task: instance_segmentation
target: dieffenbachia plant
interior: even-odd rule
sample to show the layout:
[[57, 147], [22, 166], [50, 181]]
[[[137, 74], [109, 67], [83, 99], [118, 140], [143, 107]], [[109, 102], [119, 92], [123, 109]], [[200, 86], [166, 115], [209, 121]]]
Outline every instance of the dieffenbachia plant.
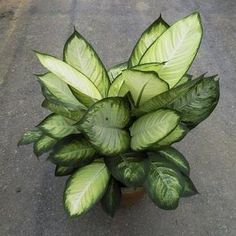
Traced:
[[37, 75], [45, 99], [41, 105], [52, 113], [31, 130], [26, 132], [20, 140], [19, 145], [34, 143], [34, 153], [38, 156], [49, 151], [49, 160], [56, 165], [55, 176], [61, 176], [70, 175], [64, 191], [64, 205], [70, 216], [78, 216], [86, 212], [100, 200], [104, 209], [109, 215], [113, 216], [120, 203], [122, 187], [130, 187], [134, 188], [143, 186], [149, 196], [156, 205], [163, 209], [175, 209], [178, 205], [180, 198], [195, 195], [197, 191], [189, 176], [190, 172], [189, 164], [185, 157], [171, 145], [185, 137], [189, 131], [209, 116], [217, 104], [219, 97], [219, 84], [217, 76], [206, 77], [204, 74], [194, 79], [187, 73], [198, 51], [202, 37], [202, 27], [199, 14], [193, 13], [170, 26], [160, 17], [149, 27], [143, 33], [134, 48], [128, 61], [113, 67], [107, 72], [103, 64], [90, 44], [76, 31], [70, 37], [65, 45], [64, 50], [63, 60], [39, 52], [35, 53], [42, 64], [49, 71], [45, 74]]

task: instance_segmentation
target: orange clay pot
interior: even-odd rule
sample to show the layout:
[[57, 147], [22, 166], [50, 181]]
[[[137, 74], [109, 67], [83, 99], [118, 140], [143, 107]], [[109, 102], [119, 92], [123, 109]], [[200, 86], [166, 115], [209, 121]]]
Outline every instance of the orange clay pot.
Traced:
[[121, 188], [122, 195], [121, 202], [121, 207], [128, 207], [133, 205], [140, 200], [144, 196], [145, 192], [143, 187], [133, 188], [132, 188], [125, 187]]

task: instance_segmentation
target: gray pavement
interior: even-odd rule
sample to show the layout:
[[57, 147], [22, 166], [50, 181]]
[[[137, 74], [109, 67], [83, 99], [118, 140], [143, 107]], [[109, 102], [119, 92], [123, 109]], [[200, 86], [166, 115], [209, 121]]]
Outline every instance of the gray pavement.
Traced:
[[[218, 236], [236, 236], [236, 230], [236, 44], [236, 0], [188, 0], [145, 0], [141, 1], [127, 0], [0, 0], [0, 188], [0, 236], [12, 235], [25, 236], [41, 235], [48, 236], [78, 235], [147, 236], [203, 236], [207, 235]], [[32, 146], [27, 146], [17, 149], [16, 144], [21, 134], [38, 123], [47, 113], [40, 105], [43, 98], [33, 74], [43, 71], [31, 49], [35, 49], [61, 57], [63, 44], [75, 26], [92, 44], [95, 48], [107, 67], [127, 59], [131, 52], [133, 46], [140, 34], [161, 12], [164, 18], [170, 23], [196, 10], [200, 11], [205, 31], [203, 42], [197, 58], [191, 70], [193, 74], [198, 75], [206, 71], [219, 74], [221, 78], [221, 97], [218, 107], [211, 116], [194, 130], [180, 143], [176, 146], [187, 156], [192, 168], [191, 175], [201, 194], [194, 197], [182, 200], [178, 209], [174, 211], [164, 211], [159, 209], [146, 197], [133, 207], [119, 210], [113, 220], [104, 214], [99, 204], [88, 213], [79, 219], [69, 219], [64, 212], [62, 201], [62, 194], [66, 178], [54, 178], [54, 166], [48, 162], [43, 157], [38, 161], [32, 153]]]

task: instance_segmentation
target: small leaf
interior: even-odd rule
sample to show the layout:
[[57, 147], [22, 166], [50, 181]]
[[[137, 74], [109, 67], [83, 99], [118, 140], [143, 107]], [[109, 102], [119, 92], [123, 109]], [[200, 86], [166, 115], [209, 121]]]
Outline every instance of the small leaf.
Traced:
[[131, 139], [131, 148], [136, 151], [145, 149], [167, 136], [170, 132], [174, 130], [178, 124], [180, 119], [179, 115], [174, 111], [166, 109], [160, 109], [160, 110], [147, 114], [141, 117], [134, 122], [130, 129]]
[[36, 128], [35, 129], [25, 132], [21, 138], [18, 143], [18, 147], [20, 145], [25, 145], [35, 142], [40, 139], [40, 138], [43, 134], [42, 131]]
[[104, 163], [95, 162], [79, 169], [68, 179], [65, 189], [64, 196], [64, 205], [70, 216], [79, 216], [85, 213], [100, 200], [106, 191], [110, 176], [107, 168]]
[[169, 107], [170, 107], [180, 112], [181, 116], [181, 120], [187, 124], [191, 128], [195, 127], [198, 124], [209, 116], [216, 106], [218, 102], [219, 98], [219, 80], [216, 76], [212, 76], [203, 79], [202, 81], [195, 86], [189, 91], [174, 101]]
[[164, 63], [145, 63], [147, 64], [143, 64], [135, 66], [129, 69], [141, 71], [144, 72], [156, 72], [154, 73], [158, 74], [158, 71], [160, 68]]
[[[94, 84], [83, 74], [71, 66], [60, 60], [54, 57], [45, 54], [39, 53], [37, 52], [36, 54], [43, 66], [45, 67], [59, 78], [78, 91], [81, 95], [83, 94], [89, 97], [95, 101], [101, 99], [102, 97], [100, 93]], [[80, 99], [83, 99], [82, 95]]]
[[137, 108], [133, 111], [134, 115], [140, 116], [141, 115], [157, 110], [161, 108], [165, 108], [172, 103], [178, 98], [182, 96], [192, 89], [193, 88], [204, 79], [204, 76], [203, 75], [193, 80], [188, 82], [177, 87], [173, 88], [169, 90], [150, 99]]
[[70, 88], [74, 96], [82, 103], [87, 107], [85, 108], [88, 108], [93, 105], [97, 100], [98, 102], [98, 99], [91, 98], [91, 97], [83, 93], [82, 93], [76, 89], [70, 86]]
[[176, 209], [178, 205], [180, 197], [183, 191], [183, 178], [178, 170], [172, 165], [161, 158], [160, 159], [156, 153], [155, 156], [150, 157], [150, 169], [148, 173], [146, 181], [144, 186], [149, 196], [157, 206], [163, 209], [169, 210]]
[[125, 83], [131, 94], [136, 105], [136, 106], [141, 105], [148, 100], [153, 97], [168, 90], [169, 86], [166, 82], [158, 78], [157, 74], [153, 72], [145, 72], [133, 70], [126, 70], [121, 73], [124, 78]]
[[186, 159], [179, 151], [172, 147], [167, 147], [163, 149], [158, 151], [160, 155], [173, 164], [183, 173], [187, 175], [189, 175], [190, 171], [190, 167], [188, 161]]
[[82, 109], [76, 108], [70, 108], [62, 104], [58, 104], [48, 100], [44, 100], [42, 104], [42, 108], [43, 107], [59, 115], [61, 115], [65, 117], [75, 121], [79, 121], [82, 118], [86, 111]]
[[184, 190], [181, 196], [182, 197], [190, 197], [194, 195], [198, 194], [198, 191], [189, 177], [185, 175], [183, 175], [184, 179]]
[[112, 217], [114, 216], [116, 211], [120, 205], [121, 199], [121, 192], [119, 184], [114, 178], [110, 178], [110, 180], [106, 191], [101, 201], [102, 206], [104, 211], [109, 215]]
[[102, 97], [106, 97], [108, 92], [109, 86], [109, 81], [107, 73], [105, 68], [103, 64], [95, 51], [90, 44], [86, 41], [84, 37], [75, 30], [74, 32], [67, 41], [64, 48], [64, 60], [70, 65], [76, 69], [80, 72], [87, 76], [96, 87], [99, 91]]
[[70, 134], [74, 134], [79, 133], [78, 129], [74, 126], [72, 125], [75, 124], [75, 121], [71, 120], [60, 115], [55, 114], [51, 114], [42, 121], [37, 127], [44, 131], [45, 133], [53, 138], [62, 138]]
[[154, 148], [154, 150], [157, 150], [166, 146], [168, 146], [183, 139], [185, 137], [189, 130], [188, 129], [186, 126], [186, 125], [180, 123], [174, 130], [165, 137], [153, 145], [152, 148]]
[[57, 139], [51, 137], [46, 135], [42, 135], [39, 140], [37, 140], [34, 144], [34, 152], [36, 156], [38, 156], [42, 155], [42, 154], [47, 152], [52, 149], [55, 144], [57, 143]]
[[143, 33], [135, 46], [133, 50], [128, 63], [129, 65], [129, 67], [135, 66], [135, 65], [139, 64], [142, 57], [146, 52], [149, 47], [159, 38], [162, 33], [166, 31], [169, 26], [162, 18], [161, 15], [157, 20], [150, 25]]
[[96, 151], [95, 150], [87, 140], [77, 135], [72, 135], [65, 138], [58, 143], [50, 154], [49, 159], [55, 164], [63, 166], [80, 166], [84, 164], [87, 164], [93, 161], [94, 157]]
[[193, 76], [188, 74], [185, 74], [179, 81], [175, 86], [176, 87], [188, 82], [191, 81], [191, 80]]
[[137, 187], [142, 186], [142, 185], [145, 180], [147, 174], [148, 168], [148, 166], [147, 159], [143, 158], [141, 154], [133, 153], [128, 153], [126, 154], [122, 154], [118, 156], [114, 157], [111, 157], [106, 159], [106, 163], [109, 168], [109, 169], [114, 177], [126, 186], [131, 187]]
[[200, 15], [198, 13], [194, 13], [178, 21], [165, 31], [148, 49], [143, 56], [139, 64], [158, 62], [159, 63], [166, 62], [158, 71], [158, 75], [169, 84], [170, 88], [174, 87], [179, 81], [182, 77], [187, 71], [191, 65], [196, 55], [200, 45], [202, 37], [202, 27], [200, 19]]
[[63, 166], [57, 165], [55, 171], [55, 176], [64, 176], [71, 175], [76, 169], [75, 167], [65, 166]]
[[121, 74], [117, 76], [117, 77], [112, 83], [109, 90], [108, 97], [115, 97], [120, 96], [118, 97], [123, 97], [128, 93], [128, 89], [126, 85], [125, 86], [124, 76]]
[[67, 84], [62, 80], [52, 73], [47, 73], [43, 75], [37, 75], [37, 77], [42, 86], [46, 87], [47, 89], [54, 97], [58, 102], [68, 105], [72, 107], [76, 107], [85, 109], [85, 106], [80, 103], [75, 97], [72, 93]]
[[123, 62], [125, 63], [121, 63], [117, 65], [116, 65], [108, 70], [108, 75], [111, 83], [113, 83], [114, 80], [121, 74], [123, 70], [127, 69], [127, 62]]
[[128, 104], [125, 99], [117, 97], [113, 97], [111, 98], [106, 98], [101, 100], [92, 106], [87, 112], [83, 118], [78, 124], [77, 127], [88, 137], [89, 141], [95, 148], [99, 152], [105, 155], [115, 155], [126, 151], [129, 147], [130, 138], [128, 131], [124, 130], [129, 121], [130, 117], [129, 108]]

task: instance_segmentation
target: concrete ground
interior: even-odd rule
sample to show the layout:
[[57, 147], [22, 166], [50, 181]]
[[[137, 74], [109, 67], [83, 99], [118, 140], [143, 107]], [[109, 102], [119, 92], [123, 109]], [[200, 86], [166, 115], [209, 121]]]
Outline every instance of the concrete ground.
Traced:
[[[138, 0], [66, 0], [0, 0], [0, 152], [0, 236], [22, 236], [42, 235], [49, 236], [77, 235], [148, 236], [203, 236], [207, 235], [218, 236], [236, 236], [236, 94], [236, 0], [191, 0], [187, 1], [179, 0]], [[133, 207], [119, 210], [114, 219], [109, 218], [101, 209], [100, 204], [92, 209], [89, 213], [78, 219], [69, 219], [64, 212], [62, 201], [62, 194], [66, 178], [54, 178], [54, 166], [42, 158], [38, 161], [33, 154], [31, 146], [17, 148], [16, 143], [23, 132], [37, 124], [47, 113], [40, 105], [43, 98], [33, 74], [44, 71], [31, 50], [35, 49], [58, 56], [62, 56], [62, 48], [65, 41], [75, 26], [92, 44], [95, 48], [107, 67], [127, 59], [137, 39], [144, 29], [161, 14], [170, 24], [195, 10], [200, 11], [205, 31], [203, 42], [197, 58], [191, 72], [198, 75], [206, 71], [213, 74], [218, 73], [221, 78], [221, 97], [218, 107], [211, 116], [194, 130], [177, 146], [187, 156], [192, 168], [191, 175], [201, 194], [194, 197], [182, 200], [178, 209], [174, 211], [164, 211], [159, 209], [146, 197]]]

